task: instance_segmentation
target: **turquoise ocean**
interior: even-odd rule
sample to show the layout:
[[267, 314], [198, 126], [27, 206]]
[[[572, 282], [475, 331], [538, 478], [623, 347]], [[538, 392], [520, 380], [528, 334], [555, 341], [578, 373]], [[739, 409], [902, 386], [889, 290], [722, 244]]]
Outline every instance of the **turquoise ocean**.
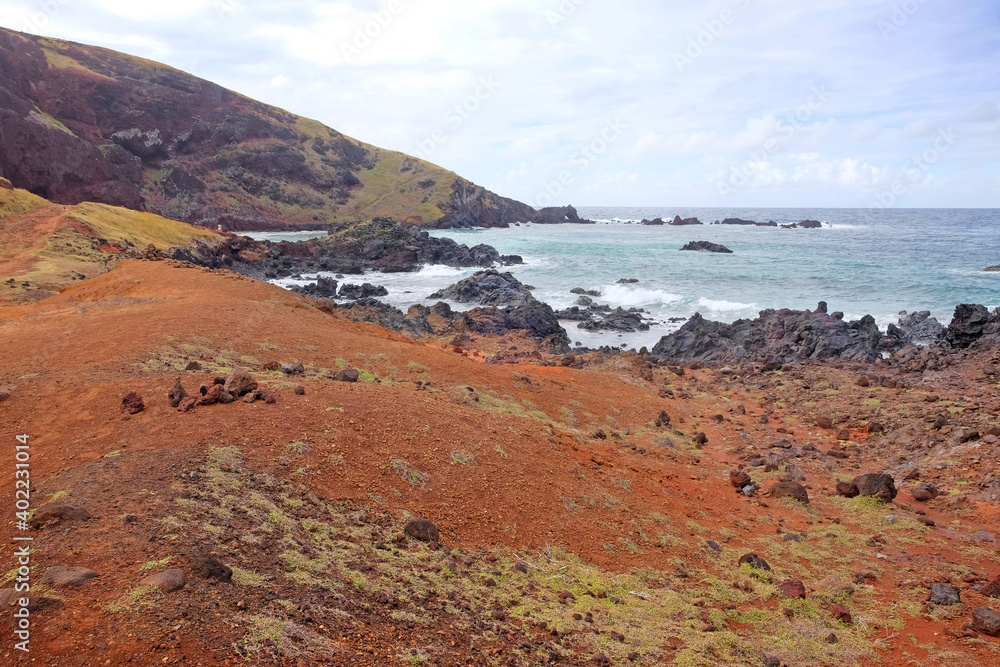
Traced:
[[[982, 272], [984, 267], [1000, 264], [1000, 209], [744, 209], [603, 207], [579, 209], [580, 216], [598, 222], [594, 225], [524, 225], [503, 229], [437, 230], [430, 233], [468, 245], [489, 244], [504, 254], [522, 255], [525, 265], [507, 268], [521, 281], [534, 287], [536, 297], [558, 309], [572, 305], [578, 297], [569, 291], [576, 287], [602, 292], [597, 303], [645, 309], [657, 323], [649, 332], [593, 334], [577, 329], [574, 322], [563, 323], [572, 339], [585, 345], [651, 346], [681, 324], [670, 319], [687, 318], [697, 312], [710, 319], [729, 322], [739, 318], [752, 318], [765, 308], [813, 309], [821, 299], [851, 320], [870, 313], [883, 328], [903, 311], [928, 310], [946, 324], [958, 303], [980, 303], [992, 308], [1000, 305], [1000, 273]], [[415, 303], [430, 304], [429, 294], [475, 272], [444, 267], [428, 267], [416, 274], [371, 274], [346, 280], [384, 285], [391, 294], [383, 300], [404, 309]], [[710, 224], [729, 217], [784, 224], [806, 220], [821, 220], [822, 229], [791, 229]], [[702, 240], [726, 245], [733, 255], [679, 251], [685, 243]], [[669, 222], [676, 215], [699, 218], [705, 226], [642, 226], [638, 221], [659, 217]], [[622, 278], [640, 280], [634, 284], [618, 284]], [[276, 282], [288, 286], [296, 281], [284, 280]]]

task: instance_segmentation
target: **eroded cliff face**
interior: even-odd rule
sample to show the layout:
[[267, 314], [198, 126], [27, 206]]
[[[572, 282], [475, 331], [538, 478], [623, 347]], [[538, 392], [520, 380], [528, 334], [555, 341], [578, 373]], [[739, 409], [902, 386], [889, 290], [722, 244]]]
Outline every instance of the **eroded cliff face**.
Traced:
[[18, 186], [62, 205], [93, 201], [153, 212], [168, 218], [230, 230], [320, 226], [335, 222], [386, 216], [416, 224], [456, 226], [501, 226], [533, 218], [533, 208], [497, 195], [431, 163], [362, 143], [326, 126], [251, 99], [164, 65], [109, 50], [0, 29], [0, 174]]

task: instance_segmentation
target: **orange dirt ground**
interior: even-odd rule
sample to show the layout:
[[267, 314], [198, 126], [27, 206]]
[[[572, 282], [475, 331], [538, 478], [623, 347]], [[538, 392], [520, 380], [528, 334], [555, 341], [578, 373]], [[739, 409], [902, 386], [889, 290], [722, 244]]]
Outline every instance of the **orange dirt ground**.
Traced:
[[[885, 514], [919, 508], [938, 524], [915, 543], [889, 533], [874, 549], [863, 545], [878, 532], [855, 520], [831, 492], [837, 477], [807, 458], [800, 462], [810, 485], [811, 512], [786, 502], [737, 494], [727, 476], [752, 445], [764, 450], [785, 428], [798, 446], [810, 443], [824, 451], [840, 447], [834, 430], [819, 430], [796, 399], [774, 401], [775, 386], [732, 380], [715, 370], [688, 371], [682, 378], [660, 367], [650, 373], [629, 356], [584, 370], [536, 365], [488, 365], [479, 357], [340, 318], [318, 310], [310, 299], [240, 276], [164, 262], [127, 261], [108, 274], [80, 282], [37, 304], [0, 307], [0, 390], [7, 384], [10, 397], [0, 405], [0, 509], [0, 574], [15, 567], [12, 536], [33, 535], [33, 582], [51, 565], [82, 565], [102, 574], [84, 586], [44, 592], [47, 600], [32, 616], [31, 655], [14, 650], [9, 618], [0, 637], [0, 663], [14, 665], [245, 664], [229, 647], [242, 638], [240, 596], [197, 580], [158, 603], [167, 615], [115, 613], [107, 607], [138, 582], [141, 565], [174, 552], [148, 525], [165, 512], [164, 498], [176, 496], [181, 473], [197, 468], [212, 447], [239, 447], [249, 469], [304, 485], [320, 500], [371, 508], [398, 522], [405, 512], [432, 520], [440, 529], [442, 544], [492, 562], [493, 554], [537, 554], [558, 545], [613, 575], [645, 567], [675, 574], [709, 538], [737, 554], [760, 549], [762, 534], [821, 533], [838, 524], [860, 534], [862, 548], [824, 547], [856, 572], [880, 565], [866, 634], [875, 650], [861, 662], [886, 665], [1000, 665], [998, 639], [962, 634], [968, 612], [950, 619], [918, 605], [901, 630], [881, 623], [876, 609], [892, 607], [905, 591], [939, 581], [958, 583], [967, 608], [999, 605], [977, 593], [959, 575], [984, 583], [1000, 576], [996, 543], [974, 550], [954, 535], [997, 530], [997, 505], [974, 501], [958, 507], [947, 498], [915, 504], [905, 487]], [[334, 638], [338, 647], [325, 662], [363, 665], [400, 664], [400, 647], [437, 640], [453, 655], [430, 664], [493, 664], [469, 640], [471, 630], [442, 625], [406, 627], [371, 611], [370, 620]], [[31, 435], [32, 508], [67, 490], [62, 502], [87, 507], [92, 520], [22, 533], [14, 529], [14, 436]], [[168, 405], [167, 393], [179, 376], [190, 394], [232, 365], [247, 368], [278, 401], [204, 406], [182, 414]], [[828, 398], [831, 412], [849, 413], [872, 394], [853, 385], [856, 369], [821, 369], [842, 394]], [[679, 545], [644, 543], [639, 519], [656, 513], [669, 517], [685, 539]], [[974, 464], [934, 471], [941, 487], [979, 480]], [[372, 373], [380, 382], [342, 383], [324, 376], [344, 364]], [[390, 468], [399, 459], [430, 476], [425, 485], [410, 485]], [[300, 359], [311, 373], [289, 378], [264, 368], [272, 360], [288, 364]], [[143, 395], [146, 410], [124, 420], [118, 406], [129, 391]], [[841, 461], [844, 478], [897, 463], [894, 455], [881, 462], [866, 458], [857, 470]], [[192, 597], [199, 612], [178, 620], [172, 606]], [[986, 384], [979, 414], [995, 415], [994, 388]], [[806, 587], [826, 577], [824, 562], [800, 561], [813, 574]], [[274, 658], [276, 664], [314, 664], [315, 654]], [[882, 411], [891, 411], [903, 390], [881, 392]], [[941, 400], [959, 400], [965, 389], [960, 385], [940, 388]], [[656, 428], [652, 422], [663, 409], [672, 417], [672, 428]], [[288, 445], [298, 442], [310, 445], [301, 457], [290, 461]], [[857, 448], [869, 446], [861, 423], [853, 425]], [[213, 546], [225, 563], [236, 557], [224, 543]], [[726, 578], [728, 564], [697, 565]], [[615, 501], [584, 502], [618, 487]], [[475, 465], [456, 463], [454, 452], [474, 454]], [[193, 359], [205, 365], [203, 372], [180, 372]], [[702, 450], [689, 443], [699, 431], [709, 439]], [[671, 653], [666, 649], [651, 664], [671, 664]], [[665, 381], [678, 396], [658, 398]], [[553, 664], [589, 664], [587, 655]], [[512, 647], [497, 639], [496, 656]], [[597, 427], [608, 433], [607, 440], [591, 437]], [[746, 609], [776, 604], [750, 601]], [[680, 446], [663, 446], [663, 436]]]

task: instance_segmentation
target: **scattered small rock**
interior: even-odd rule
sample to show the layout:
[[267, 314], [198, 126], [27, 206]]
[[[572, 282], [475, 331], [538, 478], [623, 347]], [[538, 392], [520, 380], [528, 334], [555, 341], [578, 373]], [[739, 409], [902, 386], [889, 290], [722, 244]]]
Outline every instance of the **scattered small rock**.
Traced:
[[83, 567], [61, 566], [48, 567], [42, 578], [42, 583], [50, 585], [58, 588], [82, 586], [87, 581], [100, 576], [96, 571]]
[[241, 368], [235, 368], [225, 381], [224, 387], [226, 391], [232, 394], [236, 397], [241, 397], [252, 391], [257, 390], [258, 384], [248, 372]]
[[755, 553], [748, 553], [741, 557], [739, 561], [739, 565], [747, 564], [753, 569], [765, 570], [766, 571], [771, 571], [771, 567], [765, 560]]
[[834, 603], [831, 609], [835, 619], [848, 625], [853, 624], [853, 618], [851, 612], [843, 605], [839, 603]]
[[771, 487], [770, 494], [772, 498], [780, 499], [781, 498], [790, 498], [794, 500], [809, 504], [808, 491], [801, 484], [791, 481], [780, 481]]
[[38, 508], [31, 517], [29, 524], [34, 528], [40, 528], [56, 524], [62, 521], [70, 522], [73, 521], [85, 521], [91, 518], [91, 514], [85, 508], [77, 508], [67, 505], [59, 503], [49, 503]]
[[935, 484], [928, 482], [923, 482], [913, 487], [911, 493], [914, 499], [918, 501], [924, 502], [932, 500], [936, 498], [941, 494]]
[[435, 542], [439, 541], [439, 528], [429, 520], [417, 518], [413, 518], [408, 521], [403, 528], [403, 532], [407, 535], [415, 539], [426, 542]]
[[145, 408], [141, 395], [135, 392], [131, 392], [122, 399], [121, 408], [122, 413], [133, 415], [142, 412]]
[[360, 375], [358, 370], [351, 368], [347, 368], [337, 372], [334, 378], [338, 381], [352, 383], [358, 382]]
[[973, 629], [978, 632], [992, 636], [1000, 636], [1000, 615], [990, 608], [982, 607], [973, 611]]
[[752, 478], [746, 472], [740, 471], [732, 471], [730, 474], [730, 481], [733, 487], [740, 489], [753, 484]]
[[930, 598], [930, 602], [943, 606], [949, 606], [961, 603], [960, 593], [958, 589], [952, 586], [943, 584], [935, 584], [931, 586]]
[[173, 568], [154, 574], [150, 575], [142, 579], [139, 583], [140, 586], [158, 586], [163, 593], [169, 593], [177, 591], [183, 588], [186, 584], [186, 577], [184, 571], [178, 568]]
[[800, 580], [787, 579], [778, 584], [777, 587], [780, 593], [785, 597], [793, 599], [797, 598], [804, 599], [806, 598], [806, 590], [804, 584]]
[[859, 495], [866, 496], [874, 496], [886, 503], [891, 503], [897, 494], [894, 481], [892, 476], [885, 474], [878, 474], [872, 473], [859, 476], [854, 478], [853, 482], [857, 487], [859, 491]]
[[300, 396], [305, 395], [306, 392], [304, 387], [301, 385], [296, 385], [294, 389], [294, 391], [295, 395], [299, 395]]
[[844, 482], [842, 481], [837, 483], [836, 487], [836, 491], [838, 495], [848, 498], [853, 498], [860, 495], [860, 491], [856, 484], [852, 482]]

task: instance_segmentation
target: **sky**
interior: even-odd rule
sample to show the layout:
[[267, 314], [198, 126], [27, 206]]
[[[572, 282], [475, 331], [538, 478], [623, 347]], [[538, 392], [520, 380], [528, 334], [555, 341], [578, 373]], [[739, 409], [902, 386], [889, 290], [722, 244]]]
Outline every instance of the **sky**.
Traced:
[[788, 207], [1000, 207], [1000, 4], [993, 0], [727, 0], [694, 3], [675, 0], [392, 0], [260, 3], [249, 0], [172, 0], [164, 4], [129, 0], [4, 0], [0, 7], [0, 26], [94, 44], [157, 60], [265, 102], [317, 120], [362, 141], [426, 158], [494, 191], [534, 205]]

